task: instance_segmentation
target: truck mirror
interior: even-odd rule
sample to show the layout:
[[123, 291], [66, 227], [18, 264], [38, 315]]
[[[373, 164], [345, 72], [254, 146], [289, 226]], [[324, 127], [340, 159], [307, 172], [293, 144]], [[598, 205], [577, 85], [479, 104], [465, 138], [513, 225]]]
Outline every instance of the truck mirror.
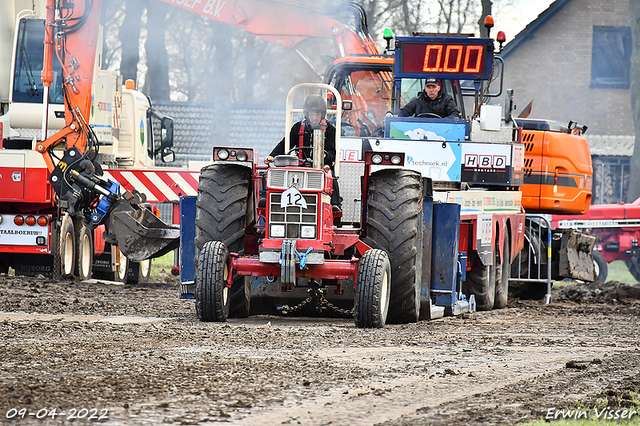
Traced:
[[[168, 148], [173, 146], [173, 124], [174, 126], [173, 119], [164, 116], [161, 120], [161, 148]], [[164, 156], [164, 150], [163, 153]]]
[[175, 153], [172, 149], [168, 148], [164, 148], [162, 151], [161, 156], [161, 160], [166, 163], [171, 163], [175, 161]]
[[353, 105], [351, 100], [343, 100], [342, 105], [342, 110], [347, 111], [353, 110], [352, 109], [352, 105]]

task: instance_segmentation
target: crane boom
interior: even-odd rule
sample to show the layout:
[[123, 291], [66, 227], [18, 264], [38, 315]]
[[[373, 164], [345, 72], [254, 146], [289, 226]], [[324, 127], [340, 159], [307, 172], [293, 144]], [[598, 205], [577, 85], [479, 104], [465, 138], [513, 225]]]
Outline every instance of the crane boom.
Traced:
[[362, 25], [356, 24], [360, 28], [364, 27], [364, 31], [357, 32], [338, 21], [325, 15], [319, 5], [301, 1], [271, 0], [240, 0], [233, 2], [221, 0], [197, 0], [177, 2], [176, 0], [158, 0], [244, 30], [272, 43], [288, 49], [298, 49], [299, 44], [307, 39], [322, 38], [333, 40], [338, 56], [343, 57], [350, 54], [379, 54], [378, 49], [366, 30], [366, 23]]

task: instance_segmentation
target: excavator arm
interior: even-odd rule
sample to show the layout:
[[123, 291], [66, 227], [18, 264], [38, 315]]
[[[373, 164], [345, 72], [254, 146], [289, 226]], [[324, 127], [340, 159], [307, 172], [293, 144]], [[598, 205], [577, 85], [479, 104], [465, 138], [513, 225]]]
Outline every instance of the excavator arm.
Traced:
[[233, 2], [222, 0], [196, 0], [179, 3], [174, 0], [158, 0], [244, 30], [270, 42], [288, 49], [297, 50], [302, 41], [313, 38], [324, 38], [333, 40], [338, 58], [351, 54], [380, 54], [368, 32], [365, 15], [360, 6], [350, 3], [355, 19], [355, 29], [350, 28], [334, 19], [327, 17], [317, 4], [304, 1], [266, 0], [238, 0]]
[[[92, 86], [102, 0], [69, 0], [65, 1], [47, 0], [47, 10], [42, 80], [45, 88], [50, 88], [53, 78], [52, 64], [55, 59], [61, 63], [63, 72], [63, 89], [65, 108], [65, 127], [50, 137], [37, 144], [36, 148], [43, 156], [50, 173], [49, 180], [56, 194], [59, 207], [71, 215], [81, 215], [92, 228], [104, 224], [106, 230], [104, 234], [105, 241], [118, 246], [123, 254], [134, 262], [158, 256], [176, 248], [179, 242], [179, 230], [161, 221], [146, 208], [141, 206], [147, 199], [135, 190], [122, 193], [118, 183], [104, 178], [102, 168], [96, 161], [99, 147], [97, 138], [89, 124], [89, 120], [92, 98]], [[45, 103], [49, 96], [44, 96]]]

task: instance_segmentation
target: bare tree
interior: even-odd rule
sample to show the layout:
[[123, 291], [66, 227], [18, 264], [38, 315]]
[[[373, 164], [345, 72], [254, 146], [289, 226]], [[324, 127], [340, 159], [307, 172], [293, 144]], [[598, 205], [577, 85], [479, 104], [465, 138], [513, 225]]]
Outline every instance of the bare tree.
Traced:
[[493, 4], [492, 0], [481, 0], [482, 10], [480, 18], [478, 21], [478, 25], [481, 37], [488, 37], [488, 31], [484, 24], [484, 21], [487, 16], [491, 15], [492, 11], [492, 4]]
[[[640, 1], [629, 0], [629, 4], [631, 19], [632, 41], [631, 69], [630, 74], [630, 91], [632, 111], [634, 120], [635, 134], [635, 139], [634, 150], [630, 162], [630, 182], [640, 182]], [[640, 197], [640, 186], [636, 185], [629, 185], [626, 202], [632, 202]]]

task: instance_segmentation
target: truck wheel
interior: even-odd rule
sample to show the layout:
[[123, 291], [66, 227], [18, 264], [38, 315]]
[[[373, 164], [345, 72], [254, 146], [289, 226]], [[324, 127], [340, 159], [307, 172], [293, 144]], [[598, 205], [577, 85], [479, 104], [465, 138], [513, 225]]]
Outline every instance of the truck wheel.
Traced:
[[[195, 248], [196, 270], [200, 251], [208, 241], [218, 241], [224, 243], [229, 251], [244, 255], [245, 230], [249, 222], [246, 217], [251, 213], [247, 211], [250, 190], [251, 172], [249, 168], [232, 164], [215, 164], [202, 168], [200, 176], [196, 208]], [[233, 284], [230, 290], [230, 317], [244, 318], [249, 316], [250, 310], [251, 286], [251, 279], [234, 273]]]
[[82, 218], [73, 221], [76, 233], [76, 245], [77, 249], [76, 266], [76, 275], [81, 281], [89, 279], [92, 277], [92, 273], [94, 257], [93, 229], [89, 228]]
[[509, 259], [510, 247], [509, 234], [505, 228], [504, 232], [503, 255], [503, 260], [500, 264], [497, 247], [494, 259], [495, 271], [495, 294], [494, 309], [501, 309], [506, 307], [508, 302], [509, 282], [509, 277], [511, 266]]
[[387, 323], [404, 323], [417, 322], [419, 318], [421, 285], [423, 221], [422, 212], [422, 182], [420, 174], [412, 170], [396, 169], [387, 169], [374, 173], [369, 177], [366, 220], [367, 242], [371, 247], [383, 250], [388, 254], [391, 266], [391, 290]]
[[230, 310], [230, 292], [227, 286], [227, 279], [230, 272], [229, 253], [224, 244], [218, 241], [211, 241], [204, 244], [200, 252], [198, 262], [196, 268], [196, 310], [198, 318], [202, 321], [211, 322], [222, 322], [226, 321]]
[[468, 296], [472, 294], [476, 295], [475, 296], [477, 311], [486, 311], [491, 310], [494, 306], [496, 290], [495, 289], [495, 267], [491, 266], [482, 266], [481, 268], [468, 271], [467, 270], [466, 279], [462, 284], [463, 292]]
[[115, 262], [114, 281], [119, 282], [125, 284], [127, 283], [129, 266], [129, 261], [127, 257], [123, 254], [117, 246], [112, 246], [112, 249], [114, 252], [113, 256], [115, 256]]
[[[592, 251], [594, 262], [594, 270], [597, 277], [597, 281], [602, 284], [606, 283], [607, 278], [608, 274], [608, 263], [600, 252]], [[631, 270], [631, 268], [628, 269]]]
[[59, 247], [60, 269], [62, 278], [73, 278], [76, 268], [77, 249], [76, 240], [76, 234], [72, 218], [67, 214], [65, 214], [62, 220], [60, 231]]
[[152, 259], [148, 259], [143, 261], [138, 262], [138, 266], [137, 283], [139, 284], [146, 283], [150, 282], [151, 267], [152, 263]]
[[128, 272], [126, 280], [126, 283], [131, 284], [141, 284], [150, 282], [150, 276], [151, 266], [152, 260], [148, 258], [147, 260], [136, 262], [128, 261]]
[[383, 250], [371, 249], [364, 253], [358, 263], [358, 270], [355, 289], [354, 313], [355, 325], [360, 328], [379, 328], [385, 325], [388, 312], [390, 293], [391, 268], [388, 256]]

